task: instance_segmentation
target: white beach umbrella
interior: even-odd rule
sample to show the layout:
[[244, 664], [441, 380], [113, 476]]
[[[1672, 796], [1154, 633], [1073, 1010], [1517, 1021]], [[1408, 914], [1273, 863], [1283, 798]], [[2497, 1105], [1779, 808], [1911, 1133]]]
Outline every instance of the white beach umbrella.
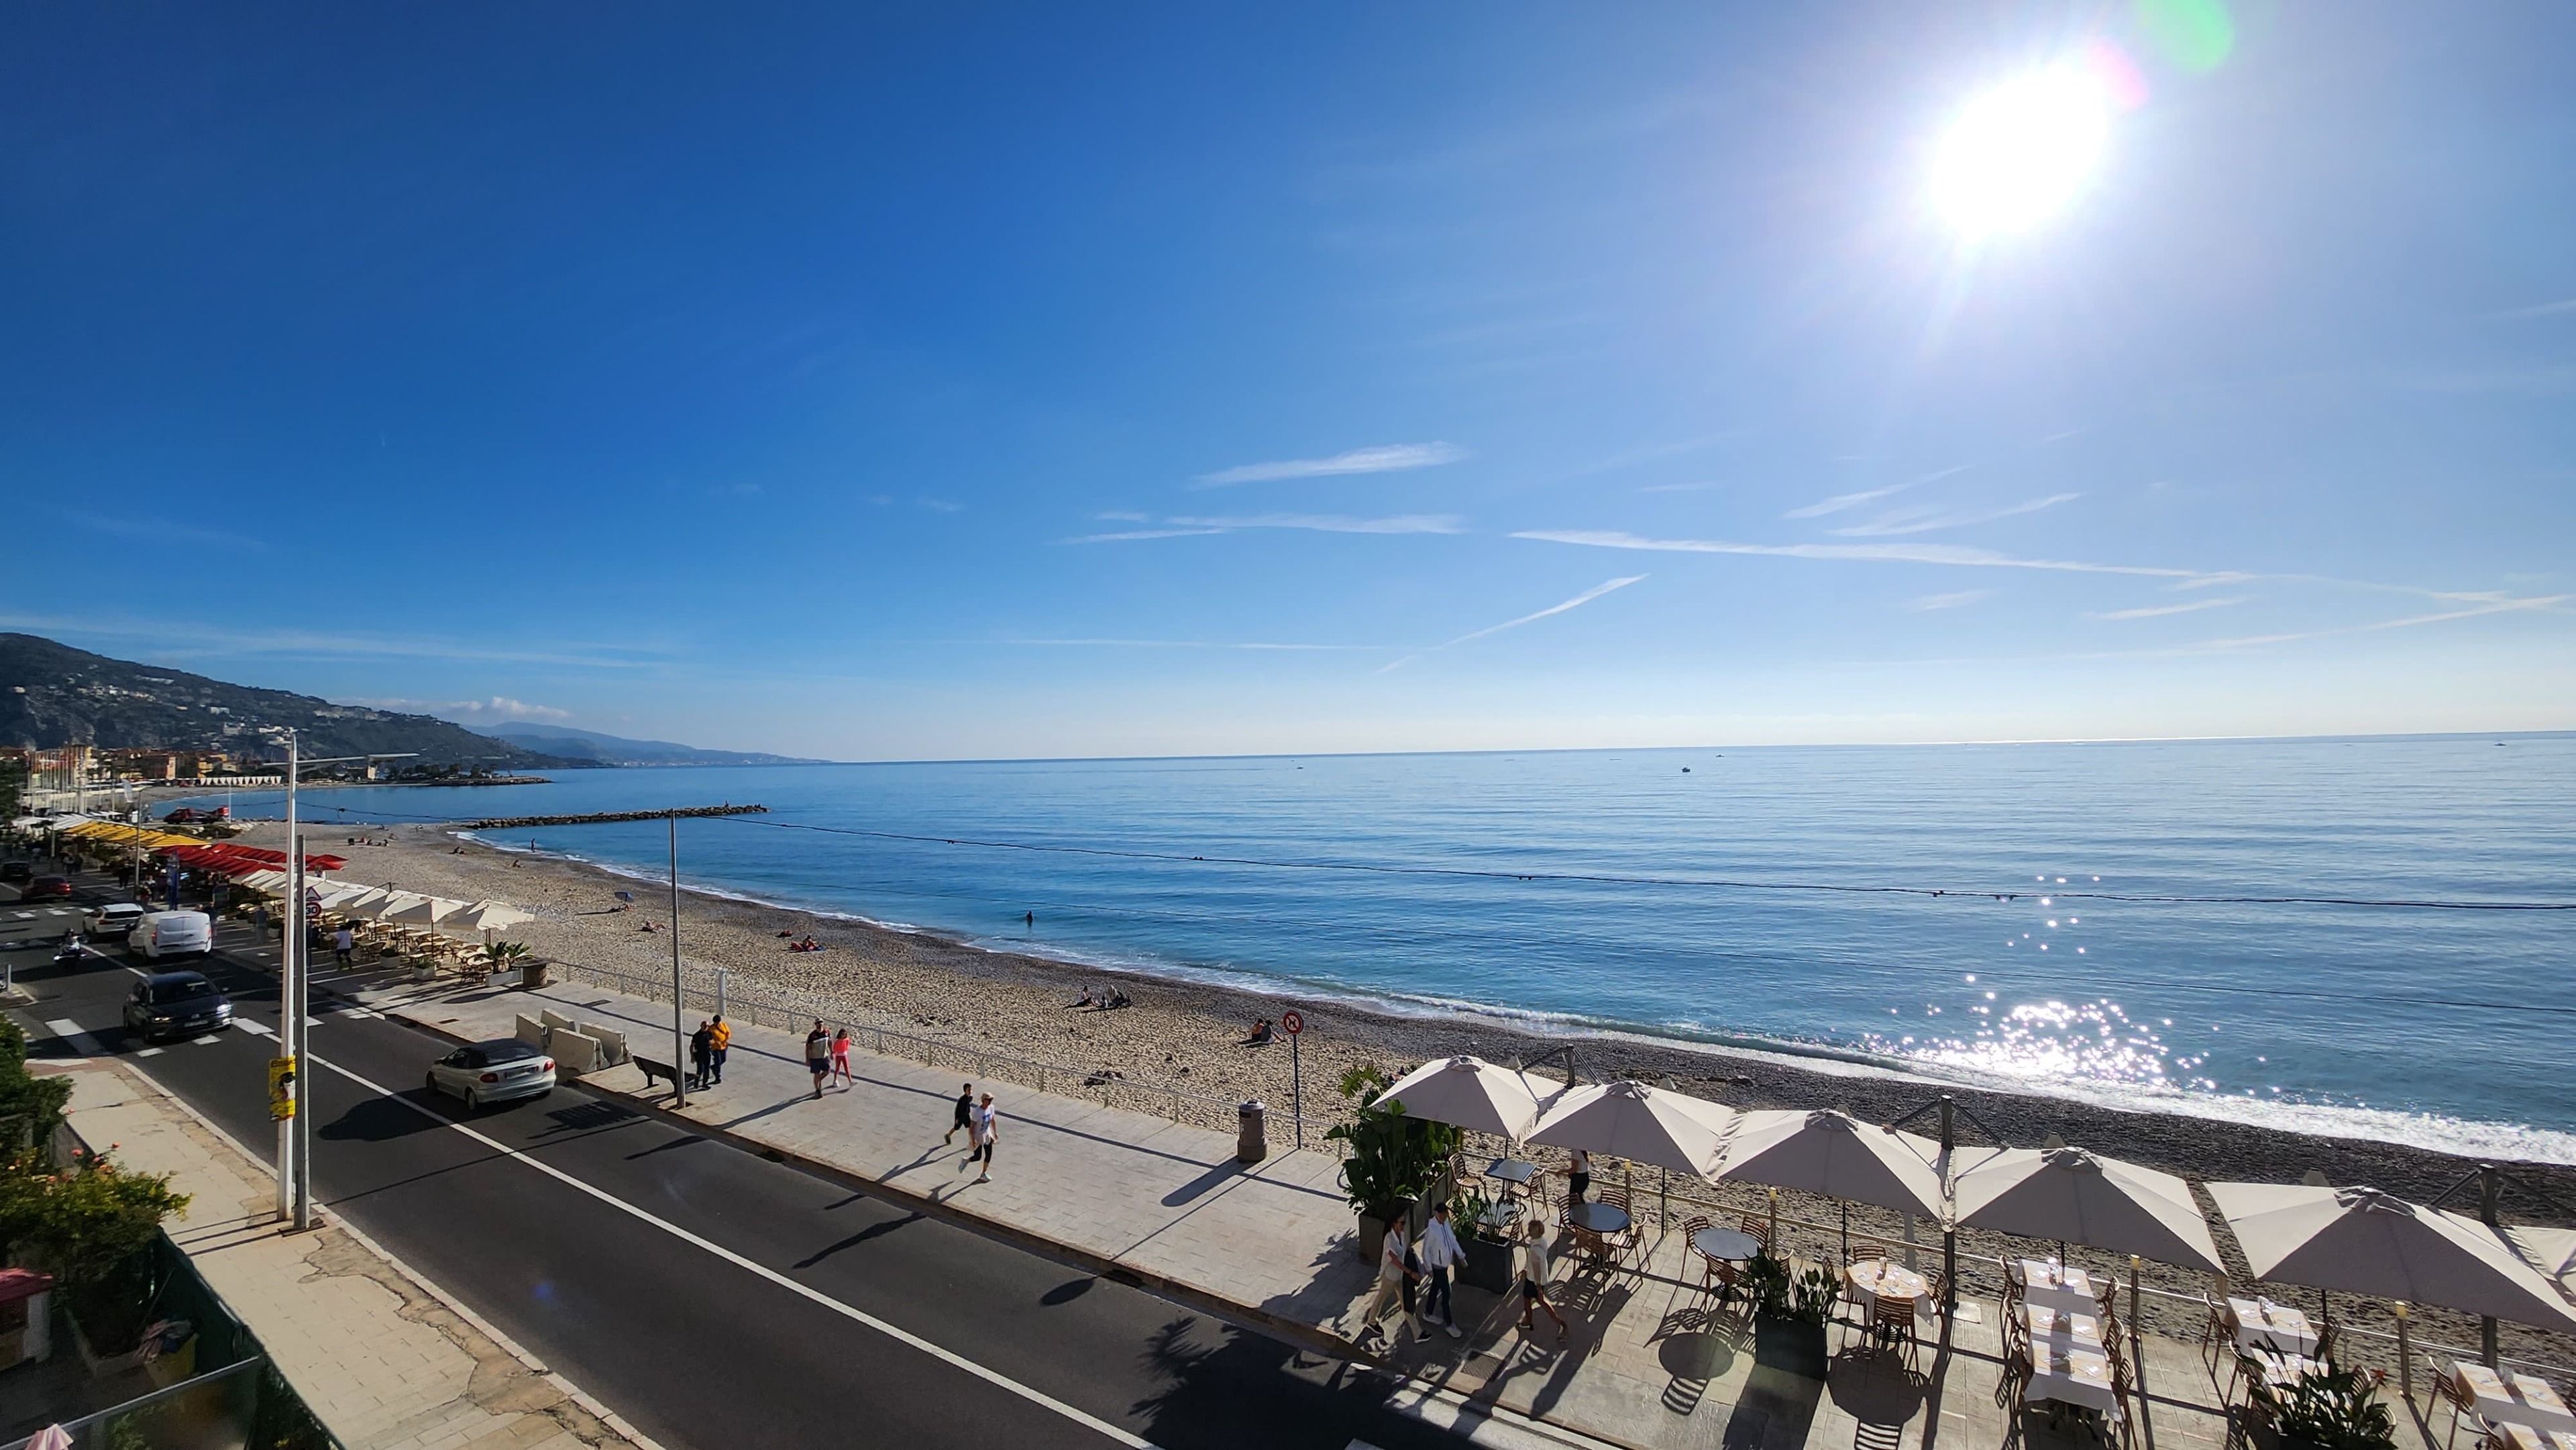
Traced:
[[2224, 1270], [2207, 1224], [2186, 1183], [2176, 1176], [2071, 1147], [2036, 1150], [1999, 1149], [1954, 1174], [1952, 1192], [1957, 1224], [2036, 1238], [2078, 1243], [2217, 1273]]
[[2576, 1229], [2517, 1226], [2504, 1226], [2501, 1231], [2503, 1237], [2521, 1258], [2551, 1280], [2572, 1300], [2576, 1300]]
[[1385, 1090], [1380, 1099], [1399, 1102], [1406, 1116], [1499, 1135], [1512, 1140], [1524, 1139], [1542, 1113], [1539, 1086], [1516, 1070], [1503, 1068], [1469, 1055], [1430, 1061], [1401, 1078]]
[[2258, 1278], [2435, 1306], [2566, 1332], [2576, 1330], [2576, 1313], [2552, 1282], [2481, 1223], [2406, 1202], [2373, 1188], [2215, 1182], [2208, 1186]]
[[383, 919], [397, 924], [418, 927], [430, 927], [467, 909], [468, 903], [442, 898], [421, 896], [397, 906], [386, 912]]
[[272, 870], [264, 870], [249, 873], [237, 879], [234, 884], [239, 887], [266, 895], [281, 896], [289, 887], [290, 879], [285, 872]]
[[387, 889], [380, 889], [353, 899], [340, 909], [350, 914], [372, 920], [387, 920], [394, 910], [428, 899], [417, 893]]
[[1631, 1080], [1571, 1089], [1561, 1093], [1527, 1135], [1529, 1143], [1581, 1149], [1704, 1177], [1717, 1167], [1737, 1113], [1721, 1105]]
[[472, 903], [462, 912], [442, 923], [446, 929], [468, 931], [498, 930], [535, 920], [532, 914], [502, 902], [485, 900]]
[[1941, 1218], [1944, 1201], [1937, 1142], [1882, 1126], [1864, 1124], [1839, 1111], [1760, 1110], [1742, 1113], [1716, 1177], [1796, 1190]]
[[346, 903], [380, 889], [357, 883], [325, 879], [308, 883], [308, 889], [314, 892], [321, 909], [339, 911]]

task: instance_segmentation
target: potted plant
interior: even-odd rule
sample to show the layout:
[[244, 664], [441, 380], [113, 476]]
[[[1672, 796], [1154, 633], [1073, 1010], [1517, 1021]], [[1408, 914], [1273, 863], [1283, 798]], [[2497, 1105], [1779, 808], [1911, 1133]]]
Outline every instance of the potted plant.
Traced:
[[545, 981], [543, 967], [531, 954], [524, 942], [494, 941], [481, 948], [476, 955], [476, 963], [486, 974], [516, 968], [522, 969], [522, 986], [530, 989], [542, 987]]
[[2394, 1421], [2389, 1407], [2377, 1398], [2378, 1377], [2366, 1371], [2341, 1368], [2329, 1360], [2320, 1369], [2299, 1377], [2286, 1386], [2275, 1386], [2257, 1375], [2250, 1384], [2286, 1450], [2394, 1450]]
[[1749, 1261], [1742, 1281], [1754, 1310], [1756, 1363], [1815, 1380], [1825, 1379], [1827, 1367], [1826, 1328], [1841, 1293], [1840, 1284], [1832, 1273], [1818, 1265], [1801, 1268], [1764, 1250]]
[[185, 1211], [189, 1197], [169, 1189], [169, 1175], [131, 1173], [118, 1168], [105, 1153], [75, 1152], [65, 1166], [56, 1170], [40, 1148], [16, 1152], [0, 1172], [0, 1234], [12, 1254], [22, 1254], [63, 1283], [66, 1305], [82, 1355], [108, 1372], [126, 1367], [123, 1359], [137, 1348], [155, 1297], [157, 1275], [151, 1251], [165, 1216]]
[[1514, 1247], [1507, 1230], [1497, 1229], [1488, 1222], [1495, 1202], [1477, 1186], [1462, 1186], [1452, 1200], [1453, 1220], [1465, 1257], [1458, 1274], [1459, 1281], [1501, 1296], [1512, 1289]]
[[1364, 1261], [1376, 1264], [1388, 1226], [1405, 1217], [1454, 1149], [1460, 1135], [1457, 1128], [1405, 1116], [1400, 1101], [1381, 1096], [1391, 1082], [1375, 1065], [1363, 1065], [1346, 1071], [1338, 1087], [1342, 1097], [1357, 1104], [1357, 1120], [1335, 1126], [1325, 1136], [1348, 1146], [1339, 1179], [1357, 1215], [1358, 1248]]

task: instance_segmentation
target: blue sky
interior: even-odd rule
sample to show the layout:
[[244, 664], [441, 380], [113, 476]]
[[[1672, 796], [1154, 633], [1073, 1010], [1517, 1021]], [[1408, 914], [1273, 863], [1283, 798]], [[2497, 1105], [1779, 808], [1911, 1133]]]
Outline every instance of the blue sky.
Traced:
[[[673, 5], [53, 7], [13, 15], [0, 169], [0, 470], [23, 543], [0, 585], [4, 626], [239, 680], [490, 720], [516, 713], [625, 733], [852, 759], [2576, 727], [2576, 95], [2563, 82], [2576, 16], [2562, 6], [2239, 5], [2218, 54], [2185, 54], [2127, 6], [1879, 6], [719, 7]], [[1963, 103], [2018, 73], [2109, 53], [2131, 85], [2088, 187], [2031, 231], [1967, 243], [1924, 200], [1931, 147]]]

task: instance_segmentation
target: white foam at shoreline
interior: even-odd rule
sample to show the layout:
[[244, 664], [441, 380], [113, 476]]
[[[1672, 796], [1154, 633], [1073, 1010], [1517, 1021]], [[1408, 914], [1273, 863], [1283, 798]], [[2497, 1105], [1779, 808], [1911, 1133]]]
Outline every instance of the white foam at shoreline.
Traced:
[[[1292, 991], [1379, 1016], [1431, 1022], [1471, 1014], [1528, 1035], [1628, 1042], [1646, 1048], [1762, 1062], [1814, 1073], [1913, 1082], [1932, 1088], [1956, 1086], [2036, 1098], [2065, 1100], [2116, 1111], [2168, 1114], [2336, 1139], [2390, 1143], [2473, 1158], [2498, 1158], [2576, 1166], [2576, 1132], [2367, 1107], [2240, 1098], [2188, 1088], [2067, 1076], [2043, 1081], [1832, 1044], [1788, 1042], [1741, 1033], [1700, 1036], [1683, 1024], [1640, 1025], [1572, 1014], [1402, 993], [1249, 969], [1196, 966], [1153, 957], [1048, 943], [959, 935], [931, 927], [775, 899], [698, 882], [685, 888], [697, 895], [913, 935], [936, 936], [976, 951], [1027, 958], [1063, 967], [1125, 974], [1266, 996]], [[574, 862], [620, 878], [659, 885], [668, 877], [564, 852], [512, 846], [457, 831], [449, 833], [501, 852]]]

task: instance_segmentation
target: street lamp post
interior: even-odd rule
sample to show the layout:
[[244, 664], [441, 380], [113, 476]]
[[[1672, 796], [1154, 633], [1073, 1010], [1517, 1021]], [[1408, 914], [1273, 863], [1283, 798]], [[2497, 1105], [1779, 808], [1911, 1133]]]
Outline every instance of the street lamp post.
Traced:
[[675, 812], [666, 817], [669, 835], [669, 893], [674, 999], [672, 1023], [674, 1077], [675, 1083], [674, 1106], [686, 1107], [686, 1043], [683, 1026], [683, 984], [681, 949], [678, 929], [679, 913], [679, 897], [677, 877], [677, 816]]

